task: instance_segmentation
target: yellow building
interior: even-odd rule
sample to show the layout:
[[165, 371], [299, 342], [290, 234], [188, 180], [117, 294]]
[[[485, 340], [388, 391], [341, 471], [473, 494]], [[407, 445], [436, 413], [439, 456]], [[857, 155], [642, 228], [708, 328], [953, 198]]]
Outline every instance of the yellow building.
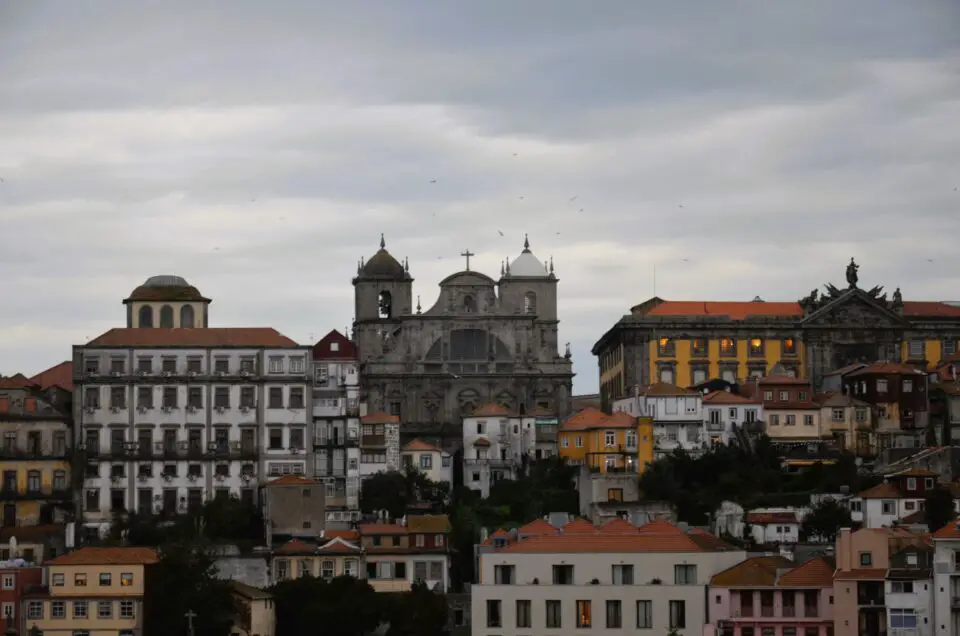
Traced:
[[87, 633], [93, 636], [130, 636], [143, 632], [143, 604], [147, 586], [148, 570], [159, 561], [157, 552], [151, 548], [119, 547], [84, 547], [54, 559], [46, 563], [47, 586], [42, 592], [26, 594], [24, 598], [25, 626], [27, 632], [35, 627], [45, 636], [70, 636], [80, 633]]
[[823, 376], [854, 361], [898, 360], [928, 370], [955, 353], [960, 333], [960, 306], [942, 302], [904, 301], [898, 288], [889, 299], [880, 286], [867, 290], [858, 288], [858, 266], [851, 264], [846, 289], [825, 285], [826, 293], [815, 291], [797, 302], [766, 302], [759, 298], [747, 302], [669, 301], [656, 297], [635, 306], [598, 340], [591, 351], [598, 357], [602, 408], [609, 409], [615, 400], [628, 395], [632, 387], [662, 382], [689, 388], [717, 378], [736, 383], [752, 376], [783, 374], [811, 380], [816, 390], [821, 390]]
[[324, 531], [315, 544], [295, 538], [279, 546], [272, 554], [272, 575], [275, 582], [307, 576], [329, 579], [339, 576], [348, 575], [361, 578], [363, 571], [363, 559], [359, 532], [352, 530], [347, 531]]
[[21, 375], [0, 379], [0, 499], [3, 503], [2, 522], [3, 527], [29, 526], [63, 521], [65, 512], [72, 508], [72, 494], [70, 464], [71, 438], [68, 416], [55, 408], [39, 396], [39, 387]]
[[606, 473], [642, 473], [647, 464], [653, 461], [654, 452], [652, 419], [643, 417], [639, 418], [623, 412], [608, 415], [595, 408], [587, 408], [569, 417], [561, 424], [558, 441], [560, 454], [568, 463], [587, 466], [591, 472]]

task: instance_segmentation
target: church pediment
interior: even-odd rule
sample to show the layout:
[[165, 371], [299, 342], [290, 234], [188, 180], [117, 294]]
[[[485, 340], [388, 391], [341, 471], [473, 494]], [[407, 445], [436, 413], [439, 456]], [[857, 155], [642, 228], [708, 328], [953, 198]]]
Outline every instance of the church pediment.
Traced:
[[853, 288], [824, 299], [819, 307], [810, 307], [808, 315], [800, 323], [805, 326], [840, 326], [854, 328], [896, 328], [907, 327], [910, 323], [897, 312], [888, 307], [885, 300], [858, 288]]
[[471, 271], [460, 271], [449, 276], [440, 282], [440, 287], [457, 286], [486, 287], [496, 286], [496, 282], [488, 276], [479, 272]]

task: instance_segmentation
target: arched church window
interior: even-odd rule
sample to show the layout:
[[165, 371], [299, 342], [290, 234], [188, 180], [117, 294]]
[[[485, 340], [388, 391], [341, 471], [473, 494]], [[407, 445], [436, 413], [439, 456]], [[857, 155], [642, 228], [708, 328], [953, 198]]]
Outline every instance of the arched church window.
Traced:
[[528, 291], [524, 296], [524, 313], [529, 314], [535, 314], [537, 309], [537, 304], [536, 295], [533, 291]]
[[466, 313], [474, 313], [476, 310], [476, 301], [472, 295], [465, 295], [463, 301], [463, 308]]
[[165, 305], [160, 309], [159, 326], [162, 328], [172, 328], [174, 325], [174, 313], [173, 308], [169, 305]]
[[142, 305], [139, 310], [138, 323], [140, 328], [150, 328], [154, 326], [153, 321], [153, 308], [148, 305]]
[[388, 291], [381, 291], [378, 297], [378, 314], [381, 319], [388, 319], [392, 318], [392, 294]]
[[183, 328], [193, 328], [195, 325], [195, 318], [193, 306], [186, 304], [181, 307], [180, 314], [180, 326]]

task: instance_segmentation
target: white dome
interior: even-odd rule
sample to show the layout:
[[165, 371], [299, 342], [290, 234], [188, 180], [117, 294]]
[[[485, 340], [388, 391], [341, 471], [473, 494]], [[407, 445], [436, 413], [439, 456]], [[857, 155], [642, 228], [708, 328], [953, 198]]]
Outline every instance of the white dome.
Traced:
[[509, 275], [515, 277], [548, 277], [549, 273], [545, 264], [537, 259], [533, 253], [529, 250], [529, 241], [525, 236], [524, 249], [519, 257], [508, 263], [509, 267]]

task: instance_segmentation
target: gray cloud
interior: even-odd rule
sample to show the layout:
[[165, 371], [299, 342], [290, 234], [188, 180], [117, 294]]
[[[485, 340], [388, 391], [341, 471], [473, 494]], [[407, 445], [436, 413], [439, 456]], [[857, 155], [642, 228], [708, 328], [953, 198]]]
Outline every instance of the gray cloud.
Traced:
[[301, 341], [349, 323], [352, 311], [350, 280], [359, 258], [373, 253], [381, 231], [395, 256], [409, 256], [422, 304], [433, 305], [437, 282], [462, 265], [459, 252], [470, 246], [477, 268], [496, 275], [503, 258], [516, 256], [527, 231], [539, 258], [554, 257], [560, 282], [563, 339], [572, 341], [578, 391], [594, 390], [597, 376], [589, 345], [619, 316], [654, 292], [670, 299], [792, 299], [829, 280], [840, 281], [845, 260], [856, 254], [866, 284], [901, 285], [908, 300], [957, 296], [960, 164], [960, 53], [956, 41], [960, 12], [946, 0], [915, 6], [893, 0], [658, 3], [610, 0], [599, 7], [569, 0], [467, 3], [385, 0], [264, 3], [251, 1], [112, 3], [38, 2], [0, 5], [0, 270], [6, 293], [0, 311], [0, 372], [34, 372], [67, 356], [71, 345], [123, 321], [122, 297], [152, 273], [181, 273], [214, 299], [213, 321], [223, 325], [272, 325]]

